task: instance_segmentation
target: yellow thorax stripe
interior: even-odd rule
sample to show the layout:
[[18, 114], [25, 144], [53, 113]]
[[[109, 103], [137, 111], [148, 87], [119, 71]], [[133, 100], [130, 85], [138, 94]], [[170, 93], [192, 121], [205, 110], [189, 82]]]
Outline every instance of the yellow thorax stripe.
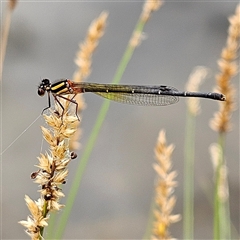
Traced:
[[69, 94], [69, 89], [65, 87], [65, 88], [57, 92], [56, 94], [63, 94], [61, 93]]
[[59, 88], [60, 88], [65, 85], [65, 82], [62, 82], [57, 85], [53, 87], [50, 88], [54, 91], [58, 89]]

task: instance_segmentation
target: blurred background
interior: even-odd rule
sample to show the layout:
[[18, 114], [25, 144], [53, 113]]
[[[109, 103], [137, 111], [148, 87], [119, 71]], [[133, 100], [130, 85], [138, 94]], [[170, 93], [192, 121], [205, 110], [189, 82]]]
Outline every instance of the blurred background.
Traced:
[[[87, 82], [110, 83], [141, 12], [143, 1], [84, 1], [67, 2], [51, 1], [19, 1], [13, 14], [1, 85], [2, 101], [2, 152], [27, 128], [29, 128], [2, 154], [2, 193], [1, 206], [3, 239], [28, 239], [23, 227], [17, 222], [26, 219], [29, 213], [24, 200], [25, 193], [35, 200], [39, 198], [38, 187], [30, 178], [30, 174], [36, 170], [37, 159], [43, 142], [43, 153], [48, 147], [42, 138], [40, 126], [45, 124], [42, 117], [33, 122], [47, 105], [47, 97], [40, 98], [37, 94], [37, 87], [43, 77], [53, 80], [64, 78], [71, 78], [76, 68], [74, 61], [79, 42], [83, 41], [90, 23], [104, 11], [109, 13], [106, 31], [93, 57], [92, 73]], [[112, 103], [85, 172], [64, 237], [66, 239], [141, 239], [146, 229], [150, 206], [154, 191], [154, 182], [156, 175], [152, 167], [155, 160], [154, 149], [159, 131], [165, 128], [168, 144], [173, 143], [175, 147], [172, 159], [174, 164], [173, 168], [178, 172], [178, 186], [176, 190], [177, 203], [174, 212], [182, 214], [183, 208], [183, 168], [186, 101], [182, 99], [177, 104], [166, 107], [141, 107]], [[220, 2], [215, 1], [207, 2], [192, 1], [186, 2], [178, 2], [166, 1], [159, 11], [153, 13], [144, 30], [146, 38], [136, 50], [123, 76], [121, 83], [137, 84], [169, 85], [183, 91], [189, 75], [196, 66], [201, 65], [211, 69], [211, 75], [201, 87], [201, 91], [206, 92], [211, 91], [215, 85], [215, 75], [218, 71], [217, 62], [227, 37], [228, 17], [234, 13], [238, 1]], [[217, 133], [212, 131], [209, 126], [209, 121], [218, 109], [217, 101], [201, 100], [202, 113], [198, 117], [196, 127], [195, 192], [195, 239], [212, 239], [212, 202], [208, 202], [213, 190], [213, 172], [209, 149], [210, 144], [217, 141]], [[237, 110], [232, 117], [233, 129], [228, 135], [226, 145], [226, 156], [229, 174], [231, 218], [235, 227], [239, 227], [239, 114]], [[97, 96], [90, 94], [84, 94], [87, 106], [82, 115], [81, 124], [83, 131], [81, 139], [81, 149], [77, 152], [80, 159], [103, 100]], [[66, 195], [73, 178], [79, 160], [71, 161], [68, 182], [63, 188]], [[182, 239], [182, 221], [171, 226], [172, 237]], [[232, 81], [238, 90], [237, 76]], [[7, 3], [2, 3], [3, 17]]]

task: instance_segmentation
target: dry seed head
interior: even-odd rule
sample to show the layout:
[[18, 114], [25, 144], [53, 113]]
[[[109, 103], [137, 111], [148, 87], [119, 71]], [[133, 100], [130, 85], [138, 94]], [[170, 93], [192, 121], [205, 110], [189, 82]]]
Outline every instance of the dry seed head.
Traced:
[[142, 41], [146, 39], [146, 34], [142, 32], [136, 31], [132, 34], [131, 40], [130, 38], [129, 45], [133, 48], [134, 48], [138, 47], [141, 43]]
[[25, 200], [29, 210], [30, 211], [32, 216], [30, 218], [28, 215], [27, 220], [28, 221], [20, 221], [18, 222], [27, 228], [27, 234], [33, 239], [40, 239], [40, 227], [44, 227], [48, 225], [47, 221], [48, 219], [47, 217], [43, 217], [42, 214], [42, 208], [39, 207], [41, 201], [40, 198], [38, 202], [35, 202], [32, 200], [26, 195], [25, 196]]
[[82, 82], [84, 78], [88, 77], [91, 72], [91, 66], [92, 62], [91, 58], [93, 53], [97, 46], [100, 38], [103, 36], [106, 25], [106, 21], [108, 14], [109, 13], [103, 12], [102, 12], [98, 18], [92, 22], [88, 30], [88, 32], [85, 41], [79, 45], [79, 50], [77, 53], [77, 57], [75, 60], [75, 64], [77, 65], [78, 69], [74, 74], [73, 79], [73, 81], [78, 82]]
[[[103, 35], [106, 27], [106, 23], [108, 15], [108, 13], [106, 12], [102, 12], [98, 18], [92, 22], [88, 30], [87, 35], [83, 43], [79, 44], [79, 50], [76, 55], [75, 64], [76, 64], [78, 68], [73, 75], [73, 81], [77, 82], [81, 82], [90, 75], [91, 72], [92, 58], [93, 53], [98, 45], [99, 41], [99, 40]], [[79, 149], [80, 145], [79, 140], [81, 135], [81, 131], [78, 126], [79, 126], [79, 122], [76, 122], [74, 126], [77, 130], [74, 135], [71, 139], [70, 144], [70, 148], [73, 150]], [[81, 94], [76, 95], [76, 100], [78, 103], [78, 110], [79, 112], [83, 110], [85, 108], [85, 104], [83, 98]]]
[[51, 171], [51, 167], [52, 165], [53, 159], [48, 155], [45, 156], [45, 155], [41, 153], [41, 155], [42, 156], [38, 157], [39, 163], [39, 165], [34, 165], [44, 171], [49, 172]]
[[172, 170], [171, 156], [174, 149], [174, 145], [167, 145], [166, 140], [166, 136], [165, 131], [160, 131], [155, 149], [155, 153], [157, 162], [153, 165], [154, 169], [157, 173], [157, 181], [155, 189], [155, 196], [156, 210], [154, 211], [155, 221], [154, 220], [152, 235], [153, 233], [152, 239], [171, 239], [171, 237], [168, 229], [171, 223], [176, 222], [180, 220], [180, 215], [171, 215], [176, 202], [175, 196], [173, 195], [174, 189], [177, 185], [175, 179], [177, 175], [177, 172]]
[[[65, 101], [63, 104], [65, 110], [62, 116], [53, 112], [50, 116], [45, 115], [46, 123], [49, 123], [51, 130], [44, 127], [42, 127], [43, 136], [50, 145], [49, 153], [43, 154], [38, 158], [39, 162], [37, 166], [40, 169], [34, 173], [33, 177], [34, 181], [43, 187], [39, 191], [41, 195], [39, 202], [34, 202], [28, 197], [25, 198], [26, 202], [31, 213], [31, 216], [27, 218], [27, 221], [21, 221], [19, 222], [27, 228], [27, 232], [31, 237], [33, 239], [41, 239], [40, 232], [47, 224], [48, 217], [49, 212], [59, 210], [64, 206], [59, 203], [60, 197], [64, 197], [64, 194], [59, 187], [62, 183], [65, 183], [68, 172], [66, 168], [71, 159], [68, 143], [70, 138], [75, 131], [74, 124], [77, 119], [75, 116], [69, 116], [67, 109], [69, 105], [69, 101]], [[61, 124], [59, 124], [59, 117], [61, 120]]]
[[232, 130], [232, 125], [230, 121], [231, 117], [231, 116], [227, 110], [225, 109], [226, 108], [220, 107], [219, 111], [214, 113], [214, 115], [209, 124], [212, 129], [213, 130], [217, 132], [227, 132]]
[[56, 167], [58, 163], [58, 159], [61, 160], [65, 158], [66, 152], [68, 151], [67, 144], [66, 146], [65, 141], [61, 141], [63, 142], [59, 142], [57, 146], [51, 148], [53, 158], [55, 159], [55, 165]]
[[95, 41], [99, 39], [103, 36], [105, 27], [106, 25], [106, 20], [108, 16], [108, 13], [106, 12], [102, 12], [98, 18], [94, 21], [92, 23], [88, 31], [89, 39], [93, 41], [97, 46], [97, 41]]
[[[232, 77], [236, 75], [238, 71], [238, 66], [236, 62], [230, 62], [225, 59], [219, 59], [221, 60], [217, 60], [219, 61], [217, 62], [220, 69], [223, 74], [224, 72], [224, 76], [221, 77], [224, 79], [219, 79], [219, 81], [223, 81], [222, 85], [223, 83], [224, 85], [225, 80], [224, 82], [225, 78], [227, 78]], [[227, 53], [226, 54], [227, 56]], [[223, 54], [222, 55], [223, 57]]]
[[228, 37], [226, 42], [226, 46], [222, 49], [221, 58], [218, 62], [219, 67], [220, 71], [216, 76], [216, 80], [217, 84], [216, 91], [220, 92], [226, 96], [226, 101], [219, 103], [220, 108], [218, 112], [214, 114], [214, 116], [210, 122], [210, 126], [214, 131], [221, 132], [226, 132], [231, 130], [231, 126], [230, 119], [231, 121], [232, 112], [236, 109], [235, 88], [230, 81], [238, 72], [238, 65], [236, 61], [239, 46], [240, 30], [240, 4], [238, 4], [235, 14], [229, 18], [230, 25], [228, 31]]
[[[199, 86], [203, 83], [204, 79], [209, 75], [210, 70], [205, 67], [201, 66], [199, 66], [195, 68], [189, 77], [189, 79], [186, 85], [186, 91], [189, 91], [196, 92], [199, 90]], [[191, 114], [195, 116], [199, 114], [201, 110], [200, 104], [200, 100], [197, 98], [188, 98], [187, 101], [188, 109]]]
[[157, 11], [163, 3], [163, 1], [157, 0], [146, 0], [144, 5], [143, 6], [142, 12], [141, 15], [141, 20], [144, 22], [148, 21], [152, 12], [155, 11]]
[[44, 139], [51, 145], [56, 145], [56, 141], [54, 137], [52, 135], [50, 131], [46, 128], [42, 126], [43, 127], [41, 127]]
[[62, 170], [64, 171], [57, 172], [53, 178], [52, 179], [53, 182], [57, 185], [59, 185], [63, 183], [64, 180], [65, 182], [65, 178], [66, 178], [68, 174], [68, 170], [66, 169]]
[[52, 111], [52, 114], [48, 115], [44, 114], [43, 116], [48, 126], [49, 125], [51, 127], [58, 129], [60, 129], [58, 128], [62, 125], [62, 121], [61, 118], [56, 118], [53, 113]]
[[57, 211], [62, 210], [60, 209], [64, 207], [64, 205], [60, 204], [59, 203], [55, 201], [51, 201], [51, 207], [52, 211]]
[[36, 201], [35, 203], [32, 199], [31, 200], [29, 196], [25, 195], [25, 200], [28, 207], [32, 215], [35, 219], [37, 218], [41, 218], [42, 214], [41, 215], [41, 211], [36, 203]]

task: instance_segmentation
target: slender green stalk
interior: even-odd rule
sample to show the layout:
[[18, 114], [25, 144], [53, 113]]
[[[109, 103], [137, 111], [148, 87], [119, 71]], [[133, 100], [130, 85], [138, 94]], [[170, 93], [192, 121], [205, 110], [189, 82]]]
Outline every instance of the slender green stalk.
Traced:
[[53, 239], [53, 236], [55, 232], [55, 227], [57, 220], [58, 213], [51, 213], [51, 216], [48, 223], [47, 231], [45, 232], [45, 236], [44, 236], [46, 240], [49, 239]]
[[183, 233], [183, 239], [194, 239], [194, 163], [195, 141], [195, 131], [196, 117], [188, 111], [187, 114], [186, 134], [185, 139], [185, 148], [184, 169], [184, 205], [183, 226], [184, 224]]
[[[43, 217], [46, 217], [48, 212], [47, 205], [47, 201], [44, 202], [43, 211]], [[40, 232], [40, 236], [43, 236], [44, 228], [45, 227], [41, 227]]]
[[151, 204], [148, 216], [148, 220], [146, 229], [144, 234], [143, 239], [151, 239], [152, 231], [153, 227], [154, 215], [154, 210], [156, 209], [155, 194], [154, 194], [152, 198]]
[[219, 154], [218, 164], [216, 168], [215, 177], [214, 198], [214, 239], [231, 239], [231, 222], [230, 217], [229, 202], [229, 198], [223, 199], [220, 195], [220, 188], [222, 188], [223, 182], [225, 180], [224, 184], [227, 185], [227, 177], [223, 180], [221, 174], [222, 169], [224, 168], [226, 164], [224, 160], [224, 148], [225, 136], [224, 134], [220, 134], [219, 139], [219, 146], [222, 150], [220, 156]]
[[[126, 68], [132, 56], [135, 49], [135, 47], [134, 47], [129, 44], [128, 45], [118, 67], [114, 77], [112, 83], [119, 83]], [[134, 32], [139, 32], [140, 34], [143, 30], [145, 24], [141, 21], [139, 21], [136, 26], [134, 30]]]
[[[109, 100], [104, 100], [104, 101], [100, 110], [96, 121], [92, 130], [85, 149], [82, 156], [81, 160], [79, 161], [79, 165], [77, 169], [73, 183], [69, 192], [68, 197], [66, 202], [66, 206], [61, 217], [60, 217], [58, 225], [55, 231], [54, 239], [61, 239], [63, 234], [72, 208], [82, 179], [83, 174], [94, 146], [100, 130], [105, 118], [109, 108], [110, 104]], [[127, 48], [121, 60], [118, 68], [112, 82], [115, 83], [119, 83], [126, 68], [133, 54], [135, 47], [128, 44]], [[139, 31], [137, 32], [142, 33], [145, 23], [139, 20], [133, 32]]]
[[219, 175], [220, 171], [220, 169], [219, 171], [221, 165], [220, 162], [220, 158], [218, 163], [217, 168], [215, 172], [214, 192], [214, 225], [213, 232], [214, 230], [214, 235], [213, 235], [215, 240], [220, 239], [220, 218], [219, 214], [220, 204], [218, 196], [219, 189], [218, 191], [218, 185], [220, 177]]

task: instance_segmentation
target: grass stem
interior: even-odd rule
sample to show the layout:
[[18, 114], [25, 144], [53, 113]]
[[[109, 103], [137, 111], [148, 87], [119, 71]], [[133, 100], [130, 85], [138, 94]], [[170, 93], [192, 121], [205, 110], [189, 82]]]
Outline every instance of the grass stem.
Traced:
[[184, 207], [183, 228], [183, 238], [186, 239], [194, 239], [194, 163], [195, 141], [195, 133], [196, 117], [188, 111], [187, 116], [186, 132], [185, 143], [185, 147], [184, 168]]

